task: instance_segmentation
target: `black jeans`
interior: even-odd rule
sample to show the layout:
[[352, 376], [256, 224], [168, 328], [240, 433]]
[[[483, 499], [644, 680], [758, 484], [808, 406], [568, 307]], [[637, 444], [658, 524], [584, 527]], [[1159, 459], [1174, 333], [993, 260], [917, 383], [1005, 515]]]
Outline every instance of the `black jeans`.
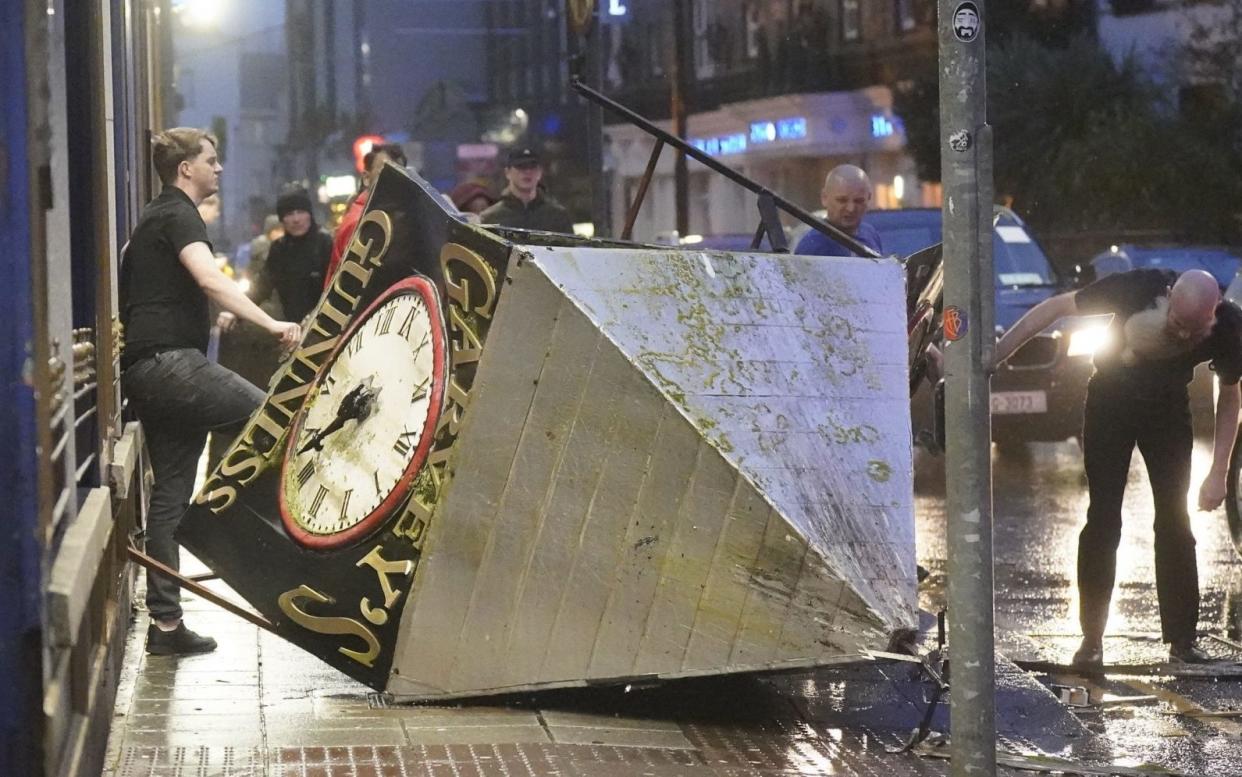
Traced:
[[1114, 582], [1122, 522], [1122, 502], [1133, 449], [1137, 444], [1146, 465], [1154, 499], [1155, 571], [1163, 640], [1169, 642], [1194, 640], [1199, 612], [1199, 594], [1195, 544], [1187, 508], [1193, 439], [1188, 400], [1184, 392], [1159, 400], [1141, 400], [1092, 387], [1088, 391], [1084, 418], [1083, 451], [1090, 498], [1086, 525], [1079, 536], [1078, 569], [1080, 616], [1084, 636], [1095, 639], [1103, 635]]
[[[193, 493], [198, 463], [210, 431], [234, 436], [264, 399], [264, 392], [229, 370], [211, 362], [197, 349], [177, 349], [143, 359], [126, 369], [121, 377], [124, 391], [143, 428], [155, 478], [146, 523], [146, 553], [173, 569], [179, 569], [179, 549], [173, 535]], [[147, 573], [147, 606], [152, 618], [169, 619], [181, 617], [180, 587], [173, 579], [158, 573]]]

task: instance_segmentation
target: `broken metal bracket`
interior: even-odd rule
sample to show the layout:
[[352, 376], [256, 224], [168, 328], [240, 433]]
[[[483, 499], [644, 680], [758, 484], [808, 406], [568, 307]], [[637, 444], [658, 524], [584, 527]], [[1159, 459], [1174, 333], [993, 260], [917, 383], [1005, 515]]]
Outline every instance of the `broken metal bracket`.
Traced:
[[784, 229], [780, 222], [779, 213], [773, 194], [768, 191], [764, 191], [759, 194], [757, 204], [761, 220], [751, 249], [757, 249], [760, 238], [766, 234], [772, 253], [788, 253], [788, 244]]
[[[771, 199], [773, 206], [837, 242], [860, 257], [881, 258], [881, 254], [841, 229], [811, 214], [787, 200], [771, 192], [750, 178], [723, 164], [703, 151], [679, 137], [660, 128], [642, 116], [585, 84], [578, 75], [573, 75], [569, 86], [581, 96], [628, 122], [656, 140], [679, 151], [697, 162], [748, 190], [762, 196], [766, 193]], [[632, 208], [635, 213], [641, 202], [641, 198], [637, 198]]]
[[193, 578], [185, 576], [147, 555], [131, 544], [127, 546], [128, 557], [148, 570], [158, 572], [174, 579], [182, 588], [190, 591], [229, 612], [273, 634], [277, 633], [274, 625], [262, 616], [251, 612], [226, 599], [197, 582], [198, 579], [210, 579], [215, 576], [197, 576]]

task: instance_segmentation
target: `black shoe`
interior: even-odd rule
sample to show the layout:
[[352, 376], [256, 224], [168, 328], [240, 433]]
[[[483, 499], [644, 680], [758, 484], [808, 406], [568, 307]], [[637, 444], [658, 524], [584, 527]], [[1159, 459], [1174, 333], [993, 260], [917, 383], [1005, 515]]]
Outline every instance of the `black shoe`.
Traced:
[[1099, 669], [1103, 667], [1103, 659], [1102, 642], [1084, 639], [1079, 648], [1074, 655], [1071, 662], [1073, 666], [1082, 668]]
[[1192, 640], [1188, 642], [1176, 642], [1170, 643], [1169, 654], [1169, 663], [1176, 664], [1208, 664], [1217, 663], [1217, 659], [1215, 659], [1199, 648]]
[[205, 653], [213, 651], [217, 648], [217, 643], [213, 638], [201, 636], [191, 631], [181, 621], [175, 630], [165, 632], [153, 623], [149, 625], [146, 652], [151, 655], [185, 655]]

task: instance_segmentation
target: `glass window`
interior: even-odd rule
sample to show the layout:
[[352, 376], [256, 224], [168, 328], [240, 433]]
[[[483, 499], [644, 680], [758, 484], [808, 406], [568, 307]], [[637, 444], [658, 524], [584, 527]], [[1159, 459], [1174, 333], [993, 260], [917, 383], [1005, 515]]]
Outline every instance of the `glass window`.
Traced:
[[743, 5], [743, 20], [745, 35], [745, 54], [747, 59], [758, 59], [762, 52], [762, 40], [764, 33], [762, 19], [758, 3], [754, 2], [748, 2]]
[[841, 25], [842, 39], [847, 42], [858, 41], [862, 39], [861, 0], [841, 0]]
[[649, 24], [646, 46], [648, 51], [650, 72], [654, 76], [663, 76], [665, 71], [665, 59], [666, 55], [664, 35], [664, 27], [659, 24]]
[[894, 7], [898, 33], [908, 32], [914, 29], [917, 25], [917, 21], [914, 6], [914, 0], [894, 0]]
[[715, 30], [715, 0], [695, 0], [694, 11], [694, 66], [696, 75], [701, 78], [708, 78], [715, 74], [715, 60], [711, 37]]

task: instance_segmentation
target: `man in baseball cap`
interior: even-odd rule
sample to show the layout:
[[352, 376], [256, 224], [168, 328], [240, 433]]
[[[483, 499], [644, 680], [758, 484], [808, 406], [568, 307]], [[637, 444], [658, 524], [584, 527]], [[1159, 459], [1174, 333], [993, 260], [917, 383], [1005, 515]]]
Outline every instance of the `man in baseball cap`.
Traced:
[[530, 147], [515, 147], [508, 152], [504, 171], [508, 184], [501, 194], [499, 201], [479, 214], [482, 223], [533, 230], [573, 234], [573, 222], [566, 209], [541, 188], [543, 169], [538, 153]]

